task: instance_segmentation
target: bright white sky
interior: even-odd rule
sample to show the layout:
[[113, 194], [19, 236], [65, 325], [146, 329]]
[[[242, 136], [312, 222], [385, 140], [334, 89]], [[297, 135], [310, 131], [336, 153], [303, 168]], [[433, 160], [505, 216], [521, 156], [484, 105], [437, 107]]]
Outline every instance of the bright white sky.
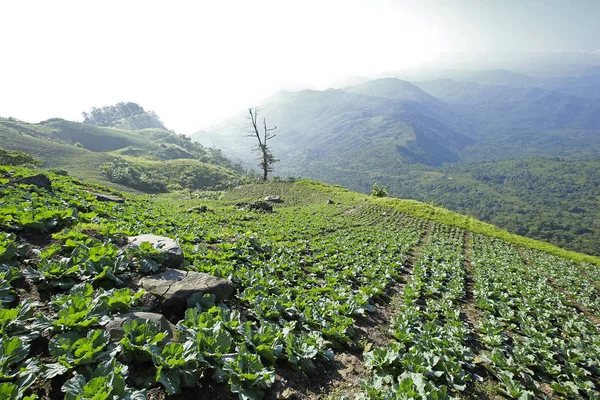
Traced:
[[[224, 119], [281, 89], [323, 88], [347, 76], [368, 75], [434, 63], [442, 53], [455, 52], [558, 50], [594, 47], [600, 34], [594, 15], [580, 5], [600, 10], [597, 0], [579, 0], [579, 16], [567, 15], [575, 7], [572, 1], [532, 0], [525, 7], [519, 0], [407, 0], [403, 1], [369, 0], [340, 0], [140, 1], [134, 0], [42, 1], [13, 0], [0, 3], [0, 117], [13, 116], [33, 123], [52, 117], [81, 120], [81, 111], [122, 101], [138, 101], [145, 109], [156, 111], [167, 126], [181, 133], [192, 133]], [[564, 17], [595, 38], [584, 43], [576, 42], [578, 33], [573, 31], [573, 40], [558, 35], [565, 33]]]

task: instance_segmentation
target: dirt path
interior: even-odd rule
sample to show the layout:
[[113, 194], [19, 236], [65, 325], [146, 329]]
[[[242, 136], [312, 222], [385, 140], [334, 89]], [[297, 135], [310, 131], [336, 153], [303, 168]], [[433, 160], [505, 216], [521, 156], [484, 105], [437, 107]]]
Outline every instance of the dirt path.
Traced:
[[476, 327], [483, 317], [483, 312], [475, 307], [476, 301], [474, 291], [475, 284], [474, 275], [474, 268], [471, 262], [471, 254], [470, 249], [471, 233], [465, 230], [463, 245], [463, 254], [464, 258], [463, 265], [465, 272], [465, 295], [459, 307], [462, 319], [467, 325], [469, 330], [468, 347], [473, 351], [473, 355], [475, 359], [474, 381], [473, 393], [470, 399], [503, 399], [495, 393], [495, 386], [498, 384], [496, 379], [478, 362], [480, 356], [485, 352], [485, 347], [481, 341], [480, 335]]

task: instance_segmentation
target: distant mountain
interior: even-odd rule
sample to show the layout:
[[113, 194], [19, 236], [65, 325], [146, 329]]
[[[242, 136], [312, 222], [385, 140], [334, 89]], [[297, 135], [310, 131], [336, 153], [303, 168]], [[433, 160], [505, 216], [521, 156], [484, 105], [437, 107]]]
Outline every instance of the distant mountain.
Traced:
[[[260, 106], [260, 111], [270, 125], [278, 125], [277, 138], [272, 141], [272, 150], [282, 160], [276, 167], [281, 174], [304, 173], [308, 170], [318, 170], [331, 163], [342, 169], [351, 160], [359, 162], [363, 170], [374, 170], [388, 168], [390, 164], [417, 163], [432, 165], [457, 161], [460, 149], [471, 143], [471, 139], [457, 129], [455, 116], [441, 103], [412, 85], [400, 82], [398, 86], [411, 91], [410, 96], [417, 96], [428, 101], [408, 101], [331, 89], [324, 91], [307, 90], [298, 92], [280, 92]], [[211, 132], [194, 134], [193, 138], [206, 145], [215, 145], [234, 157], [244, 161], [248, 165], [254, 165], [249, 149], [256, 143], [250, 138], [242, 138], [246, 125], [242, 114]], [[366, 93], [381, 86], [370, 87], [362, 85], [353, 89]], [[397, 97], [407, 97], [407, 91], [394, 90], [390, 95]]]
[[394, 78], [383, 78], [381, 79], [373, 80], [360, 84], [343, 88], [345, 92], [377, 97], [383, 97], [383, 98], [438, 105], [442, 103], [437, 99], [427, 93], [417, 86], [409, 82]]
[[468, 105], [468, 108], [457, 109], [461, 112], [470, 112], [474, 115], [485, 113], [484, 118], [501, 119], [501, 125], [514, 124], [521, 126], [525, 123], [532, 123], [541, 128], [556, 129], [571, 128], [586, 128], [593, 129], [600, 128], [600, 120], [596, 117], [600, 108], [600, 102], [568, 94], [558, 90], [535, 87], [512, 87], [496, 85], [484, 85], [479, 83], [454, 81], [450, 79], [414, 83], [432, 95], [450, 104], [457, 105]]
[[530, 87], [536, 85], [536, 79], [528, 75], [501, 69], [491, 69], [492, 70], [457, 71], [449, 76], [452, 79], [461, 82], [471, 82], [483, 85], [517, 87]]
[[[537, 78], [501, 70], [463, 73], [461, 80], [447, 79], [411, 83], [393, 78], [379, 79], [341, 89], [318, 91], [280, 92], [259, 106], [269, 122], [279, 127], [277, 138], [272, 143], [272, 149], [280, 161], [276, 174], [315, 174], [313, 178], [321, 178], [324, 170], [345, 169], [352, 165], [371, 172], [393, 170], [394, 166], [409, 164], [440, 165], [445, 162], [496, 160], [526, 157], [568, 156], [591, 157], [600, 153], [600, 100], [576, 96], [561, 90], [534, 86], [522, 87], [523, 82], [534, 83]], [[193, 138], [206, 145], [221, 148], [232, 157], [249, 167], [256, 165], [250, 150], [254, 144], [250, 138], [242, 139], [246, 124], [243, 112], [209, 132], [193, 134]], [[510, 85], [477, 83], [481, 82], [514, 83]]]

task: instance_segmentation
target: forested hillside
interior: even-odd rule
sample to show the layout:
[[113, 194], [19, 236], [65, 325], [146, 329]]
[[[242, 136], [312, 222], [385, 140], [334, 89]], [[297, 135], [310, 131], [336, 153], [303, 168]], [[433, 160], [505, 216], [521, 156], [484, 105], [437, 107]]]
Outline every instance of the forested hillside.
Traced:
[[[301, 176], [344, 185], [367, 193], [375, 182], [388, 187], [392, 195], [431, 202], [490, 221], [511, 231], [591, 254], [597, 254], [600, 247], [598, 168], [600, 152], [600, 95], [590, 88], [597, 87], [596, 71], [590, 68], [584, 74], [564, 76], [533, 76], [501, 70], [449, 72], [446, 79], [409, 82], [394, 78], [379, 79], [344, 88], [319, 91], [280, 92], [260, 105], [262, 114], [272, 124], [278, 126], [277, 137], [271, 143], [271, 149], [280, 162], [275, 165], [275, 175]], [[255, 163], [250, 152], [254, 142], [243, 137], [246, 121], [243, 113], [208, 132], [201, 132], [193, 136], [199, 142], [221, 148], [233, 158], [251, 168]]]

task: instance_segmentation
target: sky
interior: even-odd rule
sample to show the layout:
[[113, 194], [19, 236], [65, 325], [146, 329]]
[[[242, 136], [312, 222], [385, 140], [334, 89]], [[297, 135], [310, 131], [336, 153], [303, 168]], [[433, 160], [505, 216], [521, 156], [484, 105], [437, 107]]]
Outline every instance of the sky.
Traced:
[[187, 134], [206, 128], [258, 103], [278, 90], [323, 89], [352, 76], [374, 76], [397, 70], [426, 68], [460, 60], [463, 54], [546, 52], [591, 52], [600, 49], [600, 0], [300, 0], [209, 0], [184, 1], [122, 0], [51, 1], [7, 0], [0, 3], [0, 116], [18, 118], [31, 123], [54, 117], [80, 121], [82, 111], [123, 101], [133, 101], [157, 113], [168, 128]]

